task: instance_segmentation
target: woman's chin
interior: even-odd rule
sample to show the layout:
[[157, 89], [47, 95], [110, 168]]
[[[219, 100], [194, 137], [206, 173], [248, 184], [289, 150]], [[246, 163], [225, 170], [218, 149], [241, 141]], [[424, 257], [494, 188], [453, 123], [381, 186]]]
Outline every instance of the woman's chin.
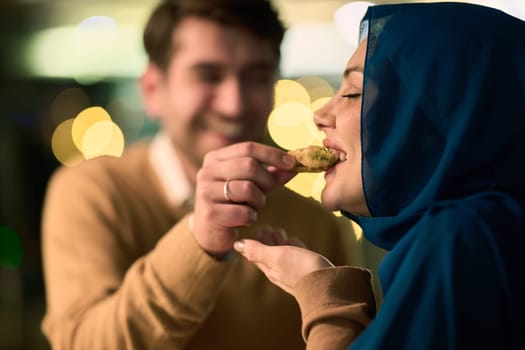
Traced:
[[327, 193], [326, 194], [326, 189], [324, 190], [321, 196], [321, 202], [323, 206], [327, 209], [331, 211], [339, 211], [340, 209], [336, 202], [337, 198], [329, 195], [331, 194]]

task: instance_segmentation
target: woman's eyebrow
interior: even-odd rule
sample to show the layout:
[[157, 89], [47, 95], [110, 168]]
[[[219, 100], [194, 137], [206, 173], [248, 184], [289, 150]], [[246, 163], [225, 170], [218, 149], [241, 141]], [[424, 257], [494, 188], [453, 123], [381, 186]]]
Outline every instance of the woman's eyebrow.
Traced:
[[351, 66], [346, 68], [343, 74], [343, 77], [346, 78], [350, 75], [350, 73], [354, 72], [358, 72], [363, 73], [363, 67], [357, 66]]

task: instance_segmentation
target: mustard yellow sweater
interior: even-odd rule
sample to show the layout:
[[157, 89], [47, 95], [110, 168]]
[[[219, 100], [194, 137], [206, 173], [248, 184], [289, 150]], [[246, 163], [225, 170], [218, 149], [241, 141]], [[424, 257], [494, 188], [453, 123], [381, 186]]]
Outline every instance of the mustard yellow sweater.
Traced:
[[[224, 262], [218, 262], [206, 255], [196, 244], [189, 228], [187, 214], [169, 205], [148, 158], [148, 143], [133, 145], [121, 158], [108, 157], [91, 160], [71, 168], [60, 168], [50, 180], [44, 208], [42, 233], [47, 309], [42, 327], [54, 350], [171, 349], [231, 349], [235, 350], [304, 349], [305, 343], [301, 335], [301, 312], [295, 299], [271, 284], [255, 266], [239, 258]], [[290, 236], [299, 238], [311, 249], [323, 254], [336, 264], [343, 265], [351, 263], [338, 222], [316, 202], [283, 188], [272, 193], [255, 226], [266, 224], [285, 228]], [[344, 345], [360, 331], [368, 303], [344, 304], [345, 314], [354, 316], [339, 318], [340, 309], [332, 310], [324, 304], [334, 298], [333, 293], [323, 292], [323, 281], [339, 270], [352, 274], [352, 278], [370, 283], [369, 273], [361, 269], [341, 268], [327, 273], [310, 276], [324, 297], [318, 299], [308, 280], [299, 296], [305, 321], [304, 336], [313, 338], [310, 349], [333, 349], [322, 345], [329, 341]], [[241, 232], [241, 237], [253, 237], [254, 226]], [[339, 321], [335, 328], [325, 321], [335, 316]], [[356, 299], [342, 287], [343, 298]]]

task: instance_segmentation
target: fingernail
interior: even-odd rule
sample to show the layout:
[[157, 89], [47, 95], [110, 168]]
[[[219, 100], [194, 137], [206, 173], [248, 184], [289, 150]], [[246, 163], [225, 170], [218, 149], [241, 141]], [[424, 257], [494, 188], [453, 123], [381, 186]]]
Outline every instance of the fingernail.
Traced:
[[287, 154], [285, 154], [282, 159], [284, 164], [288, 166], [292, 166], [295, 165], [295, 158]]
[[250, 216], [250, 218], [252, 222], [256, 222], [257, 221], [257, 217], [258, 215], [256, 211], [251, 211]]
[[240, 253], [243, 253], [244, 251], [245, 244], [243, 240], [239, 240], [239, 241], [234, 242], [234, 249]]

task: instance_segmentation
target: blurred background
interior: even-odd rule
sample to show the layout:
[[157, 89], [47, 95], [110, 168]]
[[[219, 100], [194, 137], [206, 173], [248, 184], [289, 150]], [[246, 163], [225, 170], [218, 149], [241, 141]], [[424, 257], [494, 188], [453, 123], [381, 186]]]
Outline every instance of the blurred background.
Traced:
[[[73, 166], [82, 160], [104, 155], [119, 156], [126, 145], [154, 133], [158, 126], [146, 118], [136, 84], [145, 62], [141, 39], [142, 28], [156, 0], [0, 0], [0, 299], [0, 350], [50, 349], [40, 330], [40, 324], [45, 308], [40, 246], [40, 213], [47, 180], [57, 165]], [[373, 1], [369, 2], [333, 0], [274, 0], [288, 29], [283, 43], [282, 78], [276, 85], [276, 103], [269, 122], [270, 134], [274, 142], [287, 149], [319, 143], [321, 139], [311, 121], [313, 111], [323, 105], [337, 89], [341, 72], [357, 42], [357, 25], [367, 5], [415, 1]], [[323, 185], [322, 174], [307, 174], [294, 179], [288, 186], [306, 196], [318, 198]], [[372, 247], [357, 231], [358, 253], [361, 264], [375, 269], [384, 252]], [[482, 0], [473, 2], [499, 8], [518, 17], [525, 18], [525, 3], [521, 0]]]

